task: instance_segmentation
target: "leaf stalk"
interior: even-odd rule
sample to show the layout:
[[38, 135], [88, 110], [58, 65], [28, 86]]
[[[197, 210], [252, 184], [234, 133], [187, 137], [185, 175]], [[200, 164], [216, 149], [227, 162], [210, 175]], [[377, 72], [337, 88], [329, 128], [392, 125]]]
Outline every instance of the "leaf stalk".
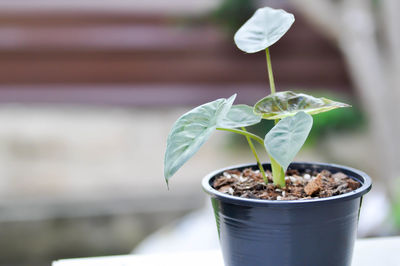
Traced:
[[[265, 171], [259, 158], [255, 148], [250, 137], [249, 136], [245, 136], [248, 142], [250, 148], [257, 162], [259, 169], [262, 174], [263, 179], [266, 185], [267, 183], [268, 185], [268, 179], [266, 175]], [[242, 126], [242, 130], [246, 132], [247, 132], [245, 128], [243, 127]]]
[[237, 129], [223, 128], [215, 128], [218, 130], [222, 131], [226, 131], [235, 133], [243, 135], [248, 137], [256, 141], [262, 145], [264, 146], [264, 140], [258, 136], [252, 133], [245, 131]]
[[[283, 169], [273, 158], [273, 157], [268, 154], [269, 157], [271, 162], [271, 166], [274, 184], [283, 187], [285, 187], [286, 183], [285, 182], [285, 174]], [[276, 91], [273, 73], [269, 49], [268, 47], [265, 49], [266, 53], [267, 68], [269, 81], [270, 86], [271, 94], [275, 94]], [[279, 119], [274, 119], [275, 125], [279, 122]]]

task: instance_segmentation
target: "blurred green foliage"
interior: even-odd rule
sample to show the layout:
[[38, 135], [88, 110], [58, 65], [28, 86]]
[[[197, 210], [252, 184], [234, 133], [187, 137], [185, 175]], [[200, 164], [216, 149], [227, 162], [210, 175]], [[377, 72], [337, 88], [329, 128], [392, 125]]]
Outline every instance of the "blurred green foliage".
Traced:
[[347, 131], [359, 129], [364, 127], [366, 123], [365, 117], [361, 110], [355, 106], [351, 108], [344, 108], [335, 110], [331, 112], [327, 112], [319, 114], [313, 116], [314, 120], [314, 125], [307, 140], [306, 144], [310, 145], [314, 144], [318, 141], [322, 140], [325, 134], [332, 132]]
[[[313, 126], [305, 144], [307, 146], [314, 146], [318, 141], [323, 141], [324, 137], [327, 133], [359, 130], [365, 128], [366, 124], [366, 117], [357, 104], [338, 96], [334, 94], [324, 92], [322, 93], [314, 93], [315, 97], [326, 97], [333, 100], [348, 103], [353, 106], [350, 108], [341, 108], [328, 112], [321, 113], [313, 116]], [[274, 126], [274, 122], [271, 120], [263, 120], [259, 124], [249, 127], [248, 131], [258, 135], [264, 137], [269, 130]], [[239, 143], [239, 145], [247, 145], [246, 139], [241, 136], [235, 134], [231, 134], [231, 139], [228, 144], [232, 144], [232, 142]]]
[[246, 22], [248, 18], [252, 16], [256, 9], [256, 8], [252, 0], [224, 0], [221, 4], [211, 15], [212, 20], [221, 25], [222, 25], [229, 34], [232, 34], [237, 31], [238, 28]]
[[396, 184], [397, 184], [396, 189], [397, 187], [396, 194], [392, 207], [392, 218], [395, 226], [398, 231], [400, 231], [400, 178], [398, 178]]
[[397, 230], [400, 230], [400, 199], [398, 199], [393, 205], [393, 215], [394, 223], [396, 227]]

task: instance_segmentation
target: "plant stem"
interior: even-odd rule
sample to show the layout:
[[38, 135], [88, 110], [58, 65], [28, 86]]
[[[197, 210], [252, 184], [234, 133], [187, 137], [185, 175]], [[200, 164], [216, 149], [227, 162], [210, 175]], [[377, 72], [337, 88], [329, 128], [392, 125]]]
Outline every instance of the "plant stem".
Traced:
[[274, 94], [276, 92], [275, 87], [274, 79], [273, 74], [271, 60], [268, 46], [266, 49], [266, 55], [267, 67], [269, 80], [270, 86], [271, 94]]
[[[257, 153], [250, 137], [249, 136], [245, 136], [248, 142], [250, 148], [256, 160], [260, 171], [261, 171], [265, 184], [268, 184], [268, 179], [266, 175], [265, 171], [261, 163]], [[247, 132], [245, 128], [243, 126], [242, 129], [245, 132]]]
[[264, 146], [264, 142], [263, 139], [256, 135], [246, 131], [236, 129], [222, 128], [215, 128], [218, 130], [231, 132], [243, 135], [248, 137], [256, 141], [262, 145]]
[[[277, 163], [273, 157], [268, 154], [269, 157], [271, 162], [271, 166], [274, 184], [283, 187], [285, 187], [286, 183], [285, 182], [285, 173], [282, 167]], [[269, 50], [269, 48], [266, 48], [266, 57], [268, 74], [270, 86], [271, 94], [273, 94], [276, 92], [275, 85], [272, 68], [271, 60]], [[279, 123], [279, 119], [275, 119], [275, 124]]]
[[285, 177], [285, 173], [282, 167], [277, 163], [273, 157], [269, 155], [270, 161], [271, 161], [271, 165], [273, 181], [274, 184], [279, 186], [283, 188], [284, 187], [286, 186]]
[[[274, 78], [273, 73], [269, 49], [267, 46], [266, 51], [266, 55], [267, 67], [269, 82], [270, 86], [271, 94], [275, 94], [276, 91], [275, 86]], [[276, 125], [277, 124], [279, 120], [278, 119], [274, 119]]]

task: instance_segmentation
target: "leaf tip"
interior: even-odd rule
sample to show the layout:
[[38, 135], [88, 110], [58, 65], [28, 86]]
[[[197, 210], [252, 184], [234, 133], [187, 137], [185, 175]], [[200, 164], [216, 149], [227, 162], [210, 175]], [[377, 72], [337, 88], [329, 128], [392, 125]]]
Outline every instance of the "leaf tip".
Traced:
[[289, 29], [295, 20], [293, 14], [289, 13], [282, 9], [275, 9], [268, 7], [264, 7], [256, 10], [253, 16], [241, 26], [234, 36], [234, 42], [238, 48], [246, 53], [255, 53], [265, 49], [277, 42]]
[[165, 180], [168, 192], [170, 190], [169, 186], [169, 182], [167, 178], [165, 178]]
[[164, 178], [168, 191], [169, 189], [169, 179], [172, 177], [173, 173], [171, 173], [171, 172], [167, 167], [165, 164], [164, 169]]

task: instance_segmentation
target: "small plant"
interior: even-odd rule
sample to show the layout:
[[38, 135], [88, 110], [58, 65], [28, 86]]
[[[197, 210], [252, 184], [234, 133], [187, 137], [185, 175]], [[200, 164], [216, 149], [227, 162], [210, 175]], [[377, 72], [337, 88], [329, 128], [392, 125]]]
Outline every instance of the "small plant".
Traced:
[[[234, 41], [239, 49], [248, 53], [254, 53], [265, 50], [266, 54], [267, 68], [270, 86], [270, 94], [257, 102], [253, 107], [241, 104], [233, 105], [236, 94], [227, 99], [222, 98], [196, 107], [179, 118], [172, 127], [168, 137], [164, 165], [164, 174], [167, 184], [169, 180], [183, 164], [191, 158], [207, 140], [215, 130], [226, 131], [243, 135], [247, 140], [250, 148], [256, 160], [265, 182], [269, 182], [256, 150], [253, 141], [257, 142], [265, 148], [271, 163], [273, 182], [276, 186], [285, 187], [285, 172], [292, 161], [303, 145], [311, 129], [313, 122], [312, 115], [342, 107], [349, 107], [349, 105], [324, 98], [318, 98], [305, 94], [288, 91], [276, 92], [270, 57], [269, 47], [279, 40], [289, 29], [295, 20], [293, 15], [282, 10], [273, 9], [268, 7], [258, 9], [255, 13], [235, 34]], [[259, 123], [263, 119], [275, 120], [275, 125], [263, 138], [247, 131], [246, 127]]]

